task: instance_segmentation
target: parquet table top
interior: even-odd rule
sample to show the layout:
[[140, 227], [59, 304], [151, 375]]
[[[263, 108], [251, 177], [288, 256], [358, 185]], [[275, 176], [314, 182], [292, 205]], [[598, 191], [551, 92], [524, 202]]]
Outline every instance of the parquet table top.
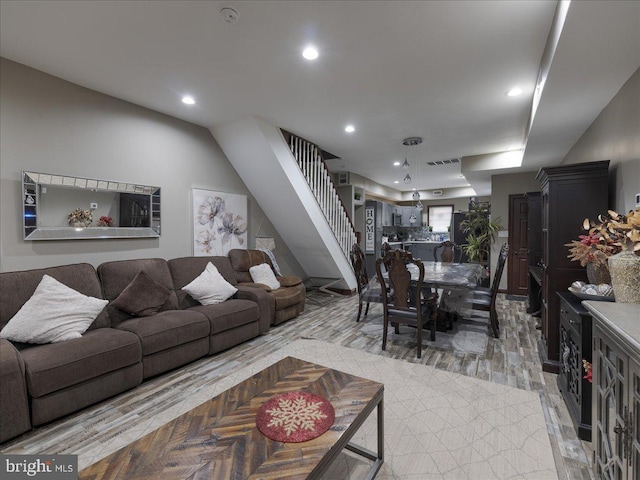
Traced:
[[[348, 443], [353, 434], [376, 407], [380, 408], [384, 388], [383, 384], [291, 357], [286, 357], [235, 386], [81, 471], [78, 478], [87, 480], [125, 479], [130, 480], [157, 479], [291, 479], [314, 478], [323, 471]], [[335, 422], [329, 430], [315, 439], [301, 443], [283, 443], [272, 440], [260, 433], [255, 424], [255, 415], [262, 404], [274, 395], [297, 390], [302, 390], [328, 398], [335, 409]]]

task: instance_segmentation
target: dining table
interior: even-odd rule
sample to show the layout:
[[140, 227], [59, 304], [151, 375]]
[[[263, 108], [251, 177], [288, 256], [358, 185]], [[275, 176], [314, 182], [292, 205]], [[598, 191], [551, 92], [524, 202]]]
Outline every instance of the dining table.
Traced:
[[[424, 271], [423, 288], [428, 287], [439, 291], [440, 298], [438, 308], [439, 312], [438, 319], [438, 330], [448, 330], [452, 328], [452, 316], [470, 318], [473, 301], [474, 291], [488, 275], [485, 267], [476, 263], [453, 263], [445, 262], [423, 261]], [[411, 262], [406, 266], [411, 275], [412, 281], [417, 281], [419, 273], [418, 266]], [[382, 275], [386, 278], [386, 272]]]

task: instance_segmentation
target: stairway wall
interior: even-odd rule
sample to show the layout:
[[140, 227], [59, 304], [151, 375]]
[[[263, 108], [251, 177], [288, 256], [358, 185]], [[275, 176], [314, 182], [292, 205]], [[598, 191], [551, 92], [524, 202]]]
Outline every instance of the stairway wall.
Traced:
[[211, 132], [229, 160], [251, 192], [292, 253], [309, 277], [343, 279], [342, 283], [334, 286], [352, 290], [356, 288], [356, 280], [348, 259], [341, 250], [295, 160], [280, 131], [277, 127], [255, 117], [248, 117], [243, 119], [212, 128]]

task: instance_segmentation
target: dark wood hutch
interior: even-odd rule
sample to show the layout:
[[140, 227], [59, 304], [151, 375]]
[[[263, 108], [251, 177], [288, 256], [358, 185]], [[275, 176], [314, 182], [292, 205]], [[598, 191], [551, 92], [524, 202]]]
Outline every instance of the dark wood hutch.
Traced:
[[542, 335], [539, 350], [544, 372], [560, 373], [560, 300], [555, 292], [564, 292], [576, 280], [587, 281], [585, 268], [568, 259], [568, 249], [565, 245], [583, 233], [581, 226], [584, 218], [596, 218], [598, 214], [606, 213], [608, 204], [608, 170], [609, 160], [547, 167], [541, 168], [536, 177], [542, 187], [542, 288], [541, 325]]

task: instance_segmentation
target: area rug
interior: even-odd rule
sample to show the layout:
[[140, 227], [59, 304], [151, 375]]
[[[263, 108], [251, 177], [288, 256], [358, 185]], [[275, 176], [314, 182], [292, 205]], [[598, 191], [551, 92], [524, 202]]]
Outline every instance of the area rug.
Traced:
[[[435, 369], [431, 367], [397, 360], [314, 340], [298, 340], [247, 365], [226, 365], [225, 378], [220, 378], [219, 367], [215, 372], [208, 367], [216, 357], [203, 359], [174, 374], [181, 380], [171, 389], [166, 388], [172, 374], [147, 382], [138, 388], [45, 428], [21, 441], [10, 444], [2, 453], [43, 453], [78, 454], [78, 468], [84, 468], [285, 357], [292, 356], [385, 384], [384, 413], [385, 461], [376, 479], [399, 479], [553, 479], [557, 476], [539, 394]], [[369, 465], [347, 452], [339, 456], [325, 476], [327, 480], [361, 478]], [[376, 422], [373, 414], [355, 435], [352, 441], [372, 451], [376, 451]], [[151, 396], [164, 396], [161, 410], [153, 408]], [[107, 411], [115, 408], [122, 412], [119, 417]]]
[[[452, 324], [452, 329], [445, 332], [437, 330], [435, 342], [430, 340], [428, 329], [423, 329], [423, 346], [429, 345], [437, 349], [467, 354], [468, 353], [480, 355], [484, 355], [486, 351], [488, 342], [488, 319], [481, 316], [474, 315], [469, 318], [460, 318]], [[372, 308], [369, 315], [360, 322], [359, 334], [382, 341], [383, 323], [383, 316], [380, 309]], [[389, 327], [388, 342], [396, 342], [407, 346], [416, 343], [416, 329], [408, 326], [400, 326], [400, 332], [396, 334], [393, 328]]]

